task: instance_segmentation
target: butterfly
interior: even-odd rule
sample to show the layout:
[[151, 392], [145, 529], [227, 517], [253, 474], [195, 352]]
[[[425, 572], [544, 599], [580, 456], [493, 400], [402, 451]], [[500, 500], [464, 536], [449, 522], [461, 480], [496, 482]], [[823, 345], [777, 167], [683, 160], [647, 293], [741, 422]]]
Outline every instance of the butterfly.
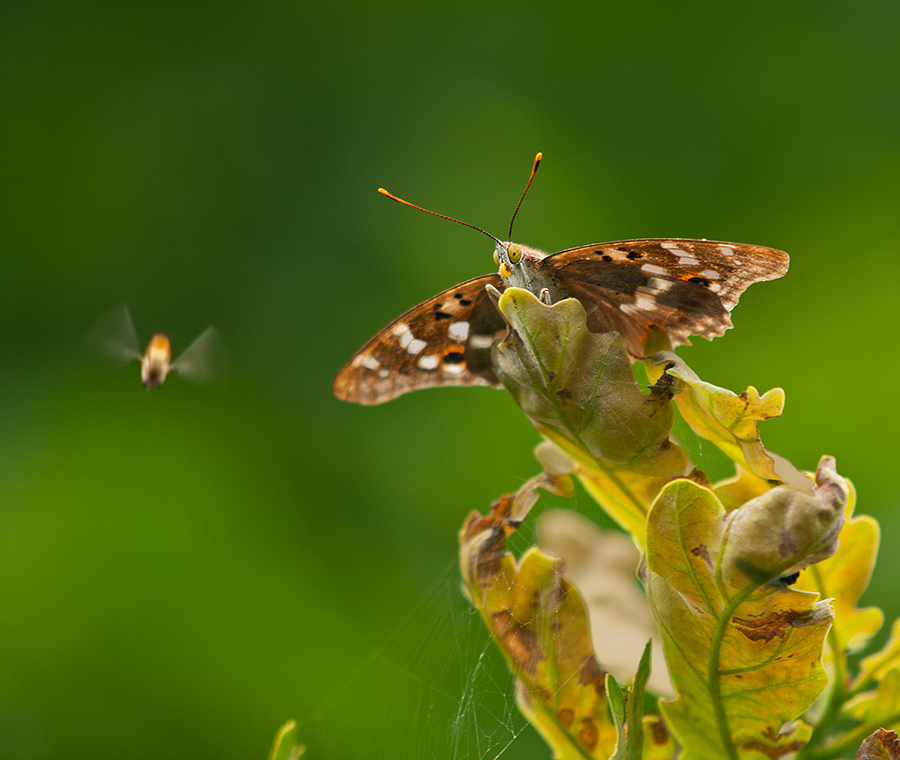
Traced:
[[[347, 363], [334, 380], [333, 393], [340, 399], [366, 405], [380, 404], [410, 391], [431, 387], [483, 385], [501, 387], [490, 361], [492, 345], [508, 333], [508, 327], [488, 292], [489, 286], [501, 291], [510, 286], [527, 289], [547, 303], [571, 297], [577, 298], [586, 309], [588, 330], [597, 333], [618, 331], [632, 357], [644, 356], [643, 340], [654, 325], [666, 332], [673, 346], [688, 344], [690, 335], [713, 339], [732, 327], [730, 314], [742, 293], [753, 283], [781, 278], [788, 270], [789, 256], [780, 250], [751, 244], [676, 238], [650, 238], [585, 245], [550, 254], [509, 241], [501, 241], [477, 227], [462, 222], [495, 240], [494, 260], [499, 271], [471, 279], [442, 292], [403, 313], [371, 338]], [[393, 200], [443, 218], [459, 221], [414, 205], [379, 189]], [[537, 154], [525, 192], [530, 185], [542, 157]]]
[[134, 324], [127, 306], [123, 304], [101, 316], [88, 331], [86, 342], [107, 358], [122, 362], [139, 361], [141, 368], [141, 381], [148, 390], [153, 390], [163, 384], [169, 373], [174, 371], [195, 382], [210, 382], [223, 372], [225, 359], [224, 345], [217, 331], [211, 325], [202, 333], [172, 362], [171, 340], [164, 334], [158, 332], [152, 336], [145, 351], [141, 352]]

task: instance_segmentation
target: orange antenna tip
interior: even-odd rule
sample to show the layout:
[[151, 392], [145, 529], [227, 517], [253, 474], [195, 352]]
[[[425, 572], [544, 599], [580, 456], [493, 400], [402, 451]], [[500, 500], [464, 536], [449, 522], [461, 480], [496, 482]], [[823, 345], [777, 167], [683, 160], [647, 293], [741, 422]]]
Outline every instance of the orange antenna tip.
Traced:
[[509, 228], [508, 239], [512, 240], [512, 234], [513, 224], [523, 200], [529, 189], [542, 158], [542, 153], [538, 152], [535, 157], [532, 169], [526, 186], [516, 206], [511, 219]]

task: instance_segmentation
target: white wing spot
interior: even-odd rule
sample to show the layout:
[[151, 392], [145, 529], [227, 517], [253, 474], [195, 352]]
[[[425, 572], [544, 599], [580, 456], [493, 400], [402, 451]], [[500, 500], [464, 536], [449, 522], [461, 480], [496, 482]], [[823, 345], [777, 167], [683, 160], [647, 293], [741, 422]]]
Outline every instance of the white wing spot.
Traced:
[[635, 304], [627, 303], [623, 303], [619, 305], [619, 309], [624, 313], [628, 314], [639, 310]]
[[719, 249], [723, 255], [728, 256], [733, 256], [735, 252], [734, 249], [728, 246], [720, 245]]
[[680, 248], [676, 243], [668, 242], [664, 242], [660, 243], [661, 247], [668, 250], [674, 254], [681, 257], [678, 263], [686, 263], [691, 260], [695, 265], [697, 261], [691, 257], [687, 252]]
[[370, 370], [378, 369], [380, 365], [379, 361], [375, 357], [368, 355], [361, 358], [361, 365]]
[[466, 321], [455, 321], [449, 327], [449, 335], [459, 341], [465, 341], [468, 335], [469, 329], [469, 323]]
[[411, 331], [408, 328], [404, 333], [399, 336], [399, 343], [402, 348], [408, 348], [415, 338]]
[[657, 278], [651, 278], [648, 282], [648, 287], [661, 292], [665, 291], [671, 288], [675, 284], [671, 281]]
[[387, 379], [390, 375], [390, 370], [384, 368], [379, 371], [379, 377]]
[[717, 283], [712, 283], [709, 285], [709, 289], [713, 292], [717, 292], [722, 289], [721, 288], [721, 284]]
[[688, 266], [697, 266], [700, 262], [695, 258], [688, 256], [684, 256], [679, 259], [679, 265]]
[[418, 339], [413, 339], [406, 348], [408, 352], [412, 355], [417, 354], [423, 350], [427, 345], [425, 341]]
[[720, 275], [717, 271], [711, 269], [707, 269], [701, 272], [701, 274], [704, 277], [711, 280], [716, 280], [720, 279]]
[[408, 332], [409, 332], [409, 327], [404, 323], [400, 323], [393, 328], [392, 333], [395, 336], [401, 336]]
[[464, 364], [458, 363], [457, 364], [445, 363], [443, 369], [446, 373], [455, 375], [462, 374], [466, 369]]
[[650, 310], [654, 308], [655, 304], [652, 300], [645, 298], [641, 298], [639, 297], [636, 302], [636, 308], [640, 310]]
[[494, 341], [494, 337], [490, 335], [477, 334], [479, 335], [473, 335], [469, 340], [469, 346], [474, 349], [485, 349], [490, 347]]
[[664, 268], [656, 265], [650, 264], [645, 264], [641, 266], [641, 269], [649, 274], [662, 275], [666, 275], [668, 271]]
[[434, 355], [425, 355], [420, 358], [417, 363], [420, 369], [428, 371], [434, 370], [438, 367], [440, 362], [438, 357]]

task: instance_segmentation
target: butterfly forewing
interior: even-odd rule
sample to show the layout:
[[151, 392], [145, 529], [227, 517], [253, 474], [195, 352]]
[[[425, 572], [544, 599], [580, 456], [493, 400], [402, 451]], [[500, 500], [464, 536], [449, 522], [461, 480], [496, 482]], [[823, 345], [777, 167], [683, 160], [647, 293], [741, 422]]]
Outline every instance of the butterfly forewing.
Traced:
[[657, 326], [666, 331], [674, 346], [689, 343], [688, 335], [696, 335], [710, 339], [721, 335], [732, 326], [729, 314], [743, 291], [755, 282], [777, 279], [787, 271], [788, 255], [775, 249], [753, 245], [714, 241], [679, 239], [641, 239], [578, 247], [560, 252], [535, 262], [543, 278], [554, 285], [558, 296], [579, 298], [588, 313], [588, 326], [593, 332], [619, 331], [632, 355], [643, 355], [643, 339], [651, 326]]
[[357, 352], [338, 374], [333, 386], [334, 395], [343, 400], [369, 405], [382, 403], [409, 391], [439, 386], [499, 385], [491, 365], [490, 354], [492, 342], [506, 333], [506, 325], [485, 290], [487, 284], [502, 287], [500, 275], [490, 274], [469, 280], [439, 294], [404, 313], [380, 331]]

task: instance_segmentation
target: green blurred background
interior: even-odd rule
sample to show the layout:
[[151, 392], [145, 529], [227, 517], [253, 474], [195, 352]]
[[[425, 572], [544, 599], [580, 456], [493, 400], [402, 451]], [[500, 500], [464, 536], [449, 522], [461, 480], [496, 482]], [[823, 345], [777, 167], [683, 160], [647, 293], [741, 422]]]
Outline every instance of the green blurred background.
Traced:
[[[793, 257], [786, 279], [752, 287], [734, 313], [735, 331], [680, 351], [705, 380], [734, 389], [784, 387], [786, 415], [762, 426], [766, 444], [808, 470], [826, 452], [858, 486], [860, 509], [882, 520], [885, 549], [866, 601], [900, 616], [893, 546], [900, 536], [893, 442], [900, 418], [894, 392], [898, 366], [893, 350], [900, 246], [900, 6], [896, 3], [456, 3], [188, 2], [164, 4], [8, 2], [0, 13], [0, 353], [0, 758], [260, 758], [281, 722], [294, 716], [314, 758], [530, 758], [550, 755], [504, 694], [510, 683], [458, 589], [454, 541], [463, 518], [538, 471], [531, 454], [538, 437], [504, 394], [486, 389], [429, 390], [374, 409], [342, 404], [330, 396], [331, 378], [362, 342], [402, 310], [459, 281], [492, 270], [490, 241], [469, 230], [407, 210], [375, 194], [377, 186], [502, 235], [537, 150], [546, 158], [516, 224], [516, 240], [548, 250], [628, 237], [706, 237], [779, 246]], [[175, 378], [150, 395], [139, 384], [137, 365], [114, 371], [86, 356], [79, 341], [95, 316], [121, 302], [129, 304], [142, 340], [163, 329], [180, 348], [212, 323], [230, 346], [229, 382], [204, 389]], [[582, 494], [574, 503], [596, 516], [596, 507]]]

